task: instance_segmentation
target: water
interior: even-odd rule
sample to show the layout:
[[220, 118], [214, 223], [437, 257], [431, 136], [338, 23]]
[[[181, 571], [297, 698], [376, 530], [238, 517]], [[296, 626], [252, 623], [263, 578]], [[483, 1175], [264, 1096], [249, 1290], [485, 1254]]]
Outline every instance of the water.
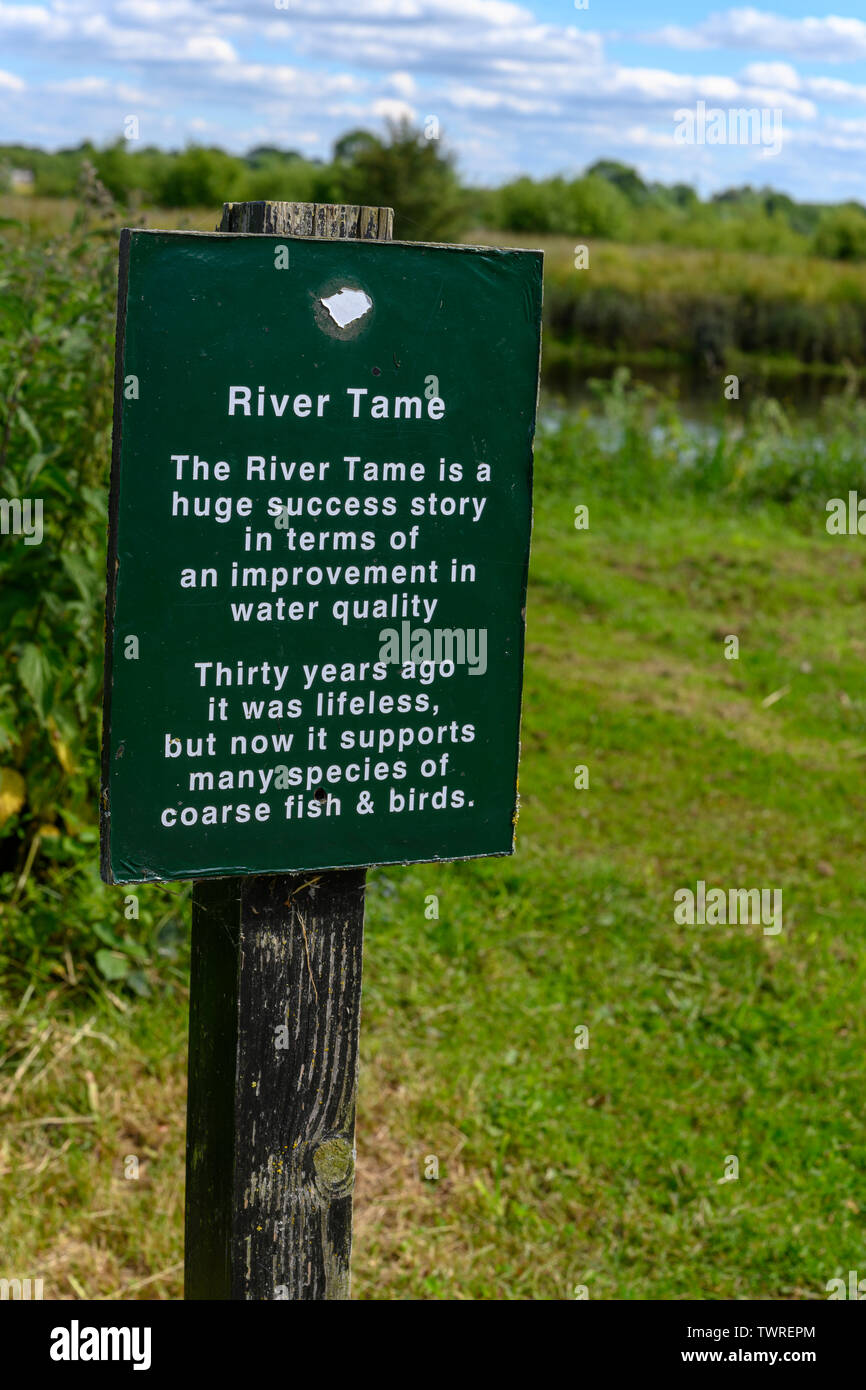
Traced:
[[[797, 418], [811, 418], [817, 415], [824, 401], [841, 395], [850, 387], [848, 378], [841, 375], [763, 373], [751, 366], [739, 374], [739, 402], [726, 401], [724, 394], [726, 369], [711, 372], [698, 368], [659, 368], [631, 366], [631, 381], [645, 383], [679, 404], [684, 419], [696, 422], [709, 422], [718, 417], [719, 410], [738, 405], [743, 406], [758, 398], [770, 396], [779, 400], [786, 412]], [[610, 380], [617, 369], [617, 363], [579, 368], [561, 363], [544, 371], [543, 381], [546, 405], [552, 408], [557, 402], [568, 407], [593, 406], [598, 398], [587, 383], [592, 379]], [[858, 383], [858, 394], [863, 395], [862, 383]]]

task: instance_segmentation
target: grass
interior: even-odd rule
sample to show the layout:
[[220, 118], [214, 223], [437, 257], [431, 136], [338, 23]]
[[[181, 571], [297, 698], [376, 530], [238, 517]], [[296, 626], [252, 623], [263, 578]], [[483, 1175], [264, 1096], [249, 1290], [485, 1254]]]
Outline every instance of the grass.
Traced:
[[[633, 295], [655, 292], [662, 294], [693, 293], [697, 285], [712, 286], [714, 295], [745, 294], [766, 298], [795, 296], [811, 303], [866, 299], [866, 264], [838, 262], [805, 255], [767, 255], [737, 250], [726, 251], [661, 245], [627, 245], [590, 238], [590, 268], [592, 283]], [[547, 272], [559, 278], [587, 273], [574, 270], [575, 245], [581, 239], [512, 232], [502, 233], [485, 228], [474, 230], [466, 240], [483, 244], [533, 247], [545, 251]]]
[[[80, 200], [71, 198], [53, 198], [16, 194], [0, 194], [0, 221], [10, 219], [21, 224], [25, 236], [40, 239], [46, 236], [61, 235], [69, 230], [80, 211]], [[122, 226], [213, 231], [219, 220], [222, 208], [164, 209], [163, 208], [129, 208], [122, 218]]]
[[[827, 1280], [864, 1265], [862, 1072], [866, 888], [862, 852], [866, 707], [862, 693], [864, 569], [861, 539], [827, 536], [822, 501], [835, 469], [857, 486], [854, 444], [770, 434], [761, 451], [744, 436], [728, 463], [693, 487], [649, 457], [639, 429], [616, 434], [611, 419], [546, 435], [539, 448], [528, 632], [518, 853], [511, 859], [371, 872], [368, 892], [353, 1291], [356, 1299], [569, 1299], [580, 1284], [596, 1299], [823, 1299]], [[83, 1001], [73, 954], [50, 989], [7, 989], [2, 1020], [2, 1274], [45, 1278], [47, 1297], [179, 1298], [181, 1290], [184, 1091], [187, 997], [182, 966], [145, 1001], [102, 988]], [[766, 937], [759, 927], [681, 927], [673, 922], [673, 892], [701, 878], [713, 886], [782, 888], [784, 931]], [[786, 507], [749, 482], [748, 464], [769, 468], [784, 494], [790, 450], [827, 461], [828, 476]], [[590, 530], [573, 529], [575, 503], [590, 506]], [[724, 659], [725, 637], [739, 636], [739, 660]], [[589, 767], [589, 789], [574, 789], [575, 766]], [[722, 1182], [729, 1155], [739, 1160], [739, 1179]], [[439, 920], [425, 918], [427, 895], [439, 897]], [[575, 1050], [577, 1026], [589, 1027], [589, 1048]], [[129, 1155], [140, 1160], [138, 1180], [123, 1176]], [[439, 1161], [439, 1180], [424, 1178], [430, 1156]]]
[[[809, 303], [866, 302], [866, 263], [844, 263], [803, 255], [769, 255], [740, 251], [707, 250], [665, 245], [628, 245], [591, 238], [590, 248], [592, 285], [632, 295], [693, 293], [696, 285], [712, 286], [715, 295], [747, 294], [758, 298], [795, 297]], [[0, 194], [0, 218], [21, 221], [28, 234], [40, 236], [68, 230], [80, 205], [75, 199], [38, 198], [28, 195]], [[581, 274], [574, 269], [575, 238], [516, 232], [499, 232], [488, 227], [472, 228], [463, 239], [469, 244], [531, 247], [545, 250], [547, 273], [560, 280]], [[220, 208], [167, 209], [146, 207], [124, 214], [124, 225], [212, 231], [219, 220]]]
[[806, 255], [776, 255], [655, 245], [633, 246], [589, 239], [589, 265], [575, 269], [575, 239], [485, 231], [467, 237], [494, 244], [535, 246], [545, 251], [546, 363], [564, 362], [574, 369], [613, 362], [642, 366], [675, 365], [709, 370], [720, 384], [726, 371], [841, 376], [866, 367], [866, 264], [837, 262]]

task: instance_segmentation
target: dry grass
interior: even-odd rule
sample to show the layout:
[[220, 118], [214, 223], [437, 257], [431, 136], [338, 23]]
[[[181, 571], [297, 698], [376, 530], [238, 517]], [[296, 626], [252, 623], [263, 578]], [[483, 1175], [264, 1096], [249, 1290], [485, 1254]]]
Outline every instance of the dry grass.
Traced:
[[[592, 287], [612, 287], [626, 294], [694, 292], [696, 286], [712, 287], [713, 295], [739, 294], [753, 296], [757, 299], [796, 296], [809, 304], [866, 299], [866, 264], [849, 264], [803, 255], [764, 255], [759, 253], [660, 245], [627, 245], [593, 238], [589, 243]], [[575, 238], [475, 228], [465, 239], [468, 243], [532, 248], [544, 250], [546, 270], [561, 278], [574, 275]]]
[[[11, 194], [0, 194], [0, 219], [13, 219], [23, 224], [30, 235], [43, 237], [47, 234], [59, 234], [69, 229], [80, 207], [78, 200], [45, 198]], [[148, 208], [132, 209], [121, 216], [122, 224], [135, 227], [213, 231], [219, 220], [221, 208], [171, 209]]]
[[[0, 1014], [3, 1049], [0, 1156], [0, 1174], [7, 1197], [4, 1221], [4, 1276], [44, 1278], [46, 1298], [176, 1298], [181, 1296], [185, 1074], [177, 1059], [183, 1048], [182, 1017], [176, 1007], [164, 1016], [159, 1036], [164, 1043], [166, 1027], [174, 1036], [161, 1057], [146, 1056], [123, 1014], [112, 1020], [97, 1012], [83, 1022], [65, 1018], [61, 1011]], [[138, 1178], [125, 1176], [137, 1160]]]
[[[94, 1014], [80, 1023], [58, 1013], [2, 1012], [0, 1180], [6, 1193], [1, 1276], [43, 1279], [46, 1299], [182, 1299], [186, 1015], [175, 1002], [146, 1005], [147, 1025], [163, 1042], [161, 1057], [145, 1056], [135, 1020]], [[426, 1146], [411, 1142], [411, 1114], [418, 1094], [395, 1078], [399, 1068], [375, 1061], [363, 1067], [359, 1121], [358, 1180], [355, 1203], [354, 1297], [385, 1298], [401, 1283], [427, 1278], [454, 1282], [469, 1253], [453, 1219], [443, 1223], [443, 1211], [459, 1193], [472, 1204], [476, 1198], [471, 1177], [459, 1158], [466, 1139], [454, 1126], [437, 1127], [437, 1154], [444, 1173], [439, 1182], [424, 1179]], [[137, 1180], [124, 1175], [131, 1157], [139, 1163]]]

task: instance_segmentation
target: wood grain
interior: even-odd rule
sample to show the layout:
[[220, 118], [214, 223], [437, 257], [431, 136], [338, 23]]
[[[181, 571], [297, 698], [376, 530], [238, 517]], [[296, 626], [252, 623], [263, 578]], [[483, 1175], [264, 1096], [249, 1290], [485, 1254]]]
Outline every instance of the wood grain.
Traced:
[[365, 869], [296, 876], [258, 876], [197, 882], [194, 889], [188, 1133], [186, 1298], [196, 1299], [343, 1299], [349, 1296], [355, 1113], [361, 988]]
[[393, 236], [393, 209], [353, 205], [280, 202], [262, 202], [224, 203], [222, 218], [218, 230], [224, 232], [260, 233], [304, 237], [390, 241]]
[[[268, 875], [201, 880], [194, 883], [188, 1093], [185, 1298], [220, 1300], [336, 1300], [349, 1298], [358, 1048], [360, 1021], [365, 868], [308, 875]], [[275, 202], [225, 203], [219, 231], [391, 241], [394, 212], [388, 208]]]

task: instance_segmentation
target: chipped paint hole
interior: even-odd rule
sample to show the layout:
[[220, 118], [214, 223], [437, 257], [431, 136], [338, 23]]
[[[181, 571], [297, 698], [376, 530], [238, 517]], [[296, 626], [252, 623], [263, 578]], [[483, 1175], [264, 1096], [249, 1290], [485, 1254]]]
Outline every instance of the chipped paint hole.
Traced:
[[363, 291], [345, 287], [334, 294], [320, 300], [332, 319], [339, 327], [344, 328], [358, 321], [372, 308], [373, 300]]
[[372, 367], [372, 374], [377, 377], [381, 375], [381, 369], [377, 367]]
[[321, 803], [327, 800], [327, 794], [323, 787], [319, 787], [313, 794], [314, 799]]

